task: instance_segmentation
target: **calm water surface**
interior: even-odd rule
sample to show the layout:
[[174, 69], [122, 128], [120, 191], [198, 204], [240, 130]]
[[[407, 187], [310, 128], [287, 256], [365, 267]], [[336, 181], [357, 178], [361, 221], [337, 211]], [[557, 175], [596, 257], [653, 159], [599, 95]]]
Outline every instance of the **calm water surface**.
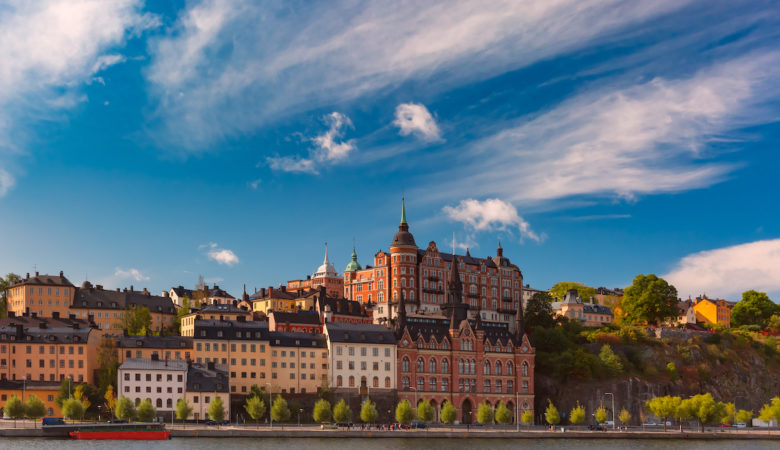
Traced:
[[721, 441], [661, 440], [551, 439], [448, 439], [398, 438], [394, 439], [380, 438], [317, 439], [313, 438], [296, 439], [260, 438], [177, 438], [167, 441], [136, 442], [132, 441], [80, 441], [14, 438], [0, 438], [0, 448], [5, 449], [30, 450], [103, 449], [217, 449], [222, 450], [237, 449], [274, 449], [395, 450], [404, 449], [449, 450], [459, 448], [466, 450], [487, 450], [528, 448], [558, 450], [579, 449], [620, 449], [643, 450], [678, 449], [685, 450], [704, 449], [709, 450], [732, 449], [767, 449], [778, 450], [779, 446], [777, 441], [743, 441], [725, 440]]

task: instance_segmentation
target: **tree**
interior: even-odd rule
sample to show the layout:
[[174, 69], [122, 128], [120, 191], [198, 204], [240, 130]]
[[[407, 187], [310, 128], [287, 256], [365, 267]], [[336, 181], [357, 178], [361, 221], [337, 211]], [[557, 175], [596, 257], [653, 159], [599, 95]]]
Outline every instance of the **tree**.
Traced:
[[367, 398], [362, 404], [360, 414], [361, 421], [365, 423], [375, 423], [378, 417], [378, 412], [376, 408], [376, 404]]
[[513, 415], [509, 408], [505, 405], [503, 401], [500, 401], [496, 407], [495, 412], [495, 419], [497, 423], [503, 424], [507, 424], [512, 423]]
[[449, 402], [445, 402], [442, 407], [440, 413], [440, 418], [443, 424], [453, 424], [457, 417], [457, 411], [455, 407]]
[[61, 382], [55, 401], [56, 405], [61, 409], [63, 405], [64, 401], [71, 397], [71, 385], [72, 381], [68, 378], [64, 378]]
[[25, 407], [25, 413], [27, 417], [31, 419], [36, 423], [38, 419], [46, 415], [46, 407], [44, 403], [36, 396], [32, 394], [28, 396], [27, 401]]
[[489, 424], [493, 423], [494, 417], [494, 410], [492, 406], [486, 402], [478, 405], [477, 419], [479, 423], [485, 424]]
[[330, 421], [332, 417], [331, 405], [329, 401], [323, 398], [317, 401], [314, 406], [313, 414], [313, 418], [315, 422], [322, 423]]
[[25, 407], [21, 399], [17, 395], [12, 395], [7, 402], [4, 407], [4, 411], [5, 415], [13, 419], [14, 419], [14, 427], [16, 427], [16, 420], [24, 418], [25, 412]]
[[736, 418], [737, 422], [742, 423], [746, 423], [744, 424], [750, 425], [752, 417], [753, 417], [753, 411], [743, 410], [745, 409], [740, 409], [736, 414]]
[[103, 399], [105, 400], [104, 404], [106, 408], [112, 415], [109, 419], [113, 419], [113, 415], [116, 407], [117, 400], [114, 392], [113, 385], [109, 384], [106, 389], [105, 394], [104, 392]]
[[151, 422], [156, 416], [156, 408], [152, 405], [151, 400], [148, 398], [141, 401], [137, 408], [136, 413], [137, 418], [141, 422]]
[[561, 417], [559, 412], [550, 399], [548, 401], [548, 406], [545, 411], [545, 419], [549, 425], [556, 425], [560, 423]]
[[524, 321], [526, 328], [530, 331], [539, 328], [550, 328], [555, 327], [557, 323], [552, 310], [552, 297], [546, 292], [537, 292], [528, 300], [524, 309]]
[[333, 417], [336, 422], [341, 423], [346, 423], [351, 421], [352, 416], [352, 412], [350, 408], [346, 403], [344, 399], [342, 399], [333, 407]]
[[609, 344], [604, 344], [601, 349], [599, 356], [600, 360], [608, 370], [614, 374], [618, 374], [622, 373], [623, 369], [623, 365], [620, 357], [614, 353]]
[[769, 404], [765, 404], [760, 411], [759, 415], [759, 419], [767, 423], [768, 424], [773, 419], [779, 423], [780, 423], [780, 397], [774, 397]]
[[734, 403], [728, 402], [723, 404], [722, 402], [723, 414], [720, 420], [721, 424], [734, 424], [736, 419], [736, 409]]
[[285, 422], [289, 420], [291, 414], [286, 401], [281, 395], [277, 395], [277, 396], [273, 403], [271, 410], [271, 415], [274, 421], [280, 423]]
[[221, 423], [225, 418], [225, 414], [224, 405], [222, 398], [216, 394], [216, 391], [212, 400], [210, 403], [207, 411], [210, 419], [217, 422], [217, 423]]
[[708, 394], [700, 394], [688, 399], [682, 400], [680, 404], [680, 409], [683, 409], [689, 416], [697, 419], [700, 425], [701, 432], [704, 432], [704, 425], [719, 419], [722, 413], [719, 406], [714, 400], [711, 394], [707, 393]]
[[85, 412], [92, 404], [88, 397], [88, 394], [90, 390], [90, 386], [84, 383], [76, 386], [73, 393], [73, 398], [78, 399], [84, 407]]
[[185, 397], [178, 398], [176, 405], [176, 418], [182, 422], [187, 421], [194, 408], [188, 403]]
[[780, 314], [774, 314], [769, 320], [767, 325], [767, 329], [771, 331], [776, 333], [780, 333]]
[[630, 421], [632, 417], [628, 410], [624, 408], [619, 412], [618, 419], [620, 421], [622, 425], [627, 425]]
[[131, 421], [136, 415], [136, 409], [134, 404], [132, 400], [124, 396], [121, 396], [116, 403], [115, 414], [118, 419], [126, 421]]
[[249, 414], [252, 419], [256, 421], [258, 428], [260, 419], [262, 418], [266, 411], [266, 406], [261, 396], [257, 395], [250, 395], [247, 399], [244, 407], [245, 411]]
[[595, 418], [598, 424], [599, 423], [605, 423], [607, 420], [607, 412], [603, 405], [600, 405], [597, 409], [595, 413]]
[[417, 404], [417, 416], [419, 420], [425, 422], [429, 422], [433, 420], [434, 414], [434, 409], [428, 400], [424, 400]]
[[121, 323], [122, 328], [127, 330], [128, 334], [135, 335], [144, 334], [151, 329], [151, 314], [149, 310], [146, 306], [142, 306], [138, 307], [134, 307], [127, 309], [124, 313]]
[[520, 421], [527, 424], [532, 425], [533, 423], [533, 418], [534, 420], [533, 413], [529, 410], [525, 410], [521, 415]]
[[642, 324], [646, 323], [655, 325], [677, 317], [678, 312], [677, 307], [678, 301], [676, 288], [654, 274], [647, 275], [639, 274], [634, 279], [632, 285], [625, 289], [622, 304], [626, 322]]
[[578, 296], [582, 298], [583, 302], [589, 302], [591, 298], [596, 296], [597, 292], [595, 288], [584, 285], [586, 284], [575, 282], [562, 281], [557, 283], [549, 290], [549, 295], [562, 301], [569, 290], [573, 289], [577, 290]]
[[76, 398], [70, 398], [63, 403], [62, 411], [64, 417], [73, 420], [79, 420], [83, 419], [86, 409], [81, 401]]
[[584, 407], [580, 405], [579, 401], [577, 401], [576, 406], [571, 410], [570, 415], [570, 422], [575, 425], [582, 424], [585, 420], [586, 413]]
[[12, 273], [8, 273], [5, 278], [0, 277], [0, 319], [6, 318], [7, 312], [7, 291], [8, 287], [21, 279], [19, 275]]
[[668, 418], [674, 416], [681, 404], [681, 398], [667, 395], [663, 397], [656, 397], [649, 400], [645, 403], [646, 408], [654, 415], [663, 421], [664, 425], [664, 431], [666, 431], [666, 423]]
[[732, 308], [730, 319], [732, 326], [753, 325], [758, 325], [763, 329], [767, 327], [772, 316], [776, 314], [780, 314], [780, 307], [769, 298], [765, 292], [759, 292], [754, 290], [744, 291], [741, 300]]
[[411, 422], [413, 418], [413, 411], [409, 401], [404, 399], [398, 403], [396, 408], [395, 415], [396, 421], [403, 424], [407, 424]]
[[116, 344], [114, 339], [108, 338], [103, 338], [100, 342], [98, 346], [97, 363], [98, 361], [98, 385], [101, 391], [105, 391], [108, 387], [116, 382], [119, 364]]

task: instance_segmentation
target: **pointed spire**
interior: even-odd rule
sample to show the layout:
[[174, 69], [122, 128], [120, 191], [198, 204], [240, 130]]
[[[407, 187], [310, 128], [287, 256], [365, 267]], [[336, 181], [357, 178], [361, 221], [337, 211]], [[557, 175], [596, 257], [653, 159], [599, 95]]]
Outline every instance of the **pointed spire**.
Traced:
[[500, 239], [499, 238], [497, 252], [497, 257], [502, 257], [503, 255], [503, 248], [502, 248]]
[[324, 264], [326, 265], [329, 264], [328, 251], [328, 245], [326, 241], [325, 244], [325, 257], [323, 263]]
[[405, 224], [407, 223], [405, 207], [405, 199], [406, 198], [402, 197], [402, 209], [401, 222], [399, 223]]
[[249, 296], [246, 290], [246, 284], [244, 284], [243, 287], [243, 292], [242, 299], [243, 301], [247, 301], [249, 300]]

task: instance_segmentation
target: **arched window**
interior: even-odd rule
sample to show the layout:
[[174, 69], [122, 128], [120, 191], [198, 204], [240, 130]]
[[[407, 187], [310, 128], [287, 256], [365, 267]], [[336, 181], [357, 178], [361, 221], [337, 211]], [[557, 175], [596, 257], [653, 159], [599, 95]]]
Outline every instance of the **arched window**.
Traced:
[[409, 282], [409, 286], [410, 288], [414, 288], [414, 278], [410, 278]]
[[459, 360], [458, 365], [458, 372], [459, 374], [463, 374], [464, 372], [464, 364], [463, 360]]
[[469, 372], [473, 375], [476, 374], [476, 362], [477, 361], [473, 360], [471, 362], [471, 372]]
[[525, 377], [528, 376], [529, 367], [528, 363], [524, 361], [522, 364], [522, 370], [521, 374]]
[[430, 378], [429, 383], [429, 390], [432, 392], [436, 392], [437, 388], [437, 382], [436, 378]]
[[507, 368], [507, 375], [511, 375], [510, 376], [514, 374], [513, 371], [513, 366], [512, 362], [508, 362], [507, 365], [506, 370]]
[[163, 405], [162, 399], [161, 398], [157, 398], [159, 399], [156, 399], [156, 406], [157, 408], [161, 408]]
[[437, 367], [436, 360], [433, 358], [432, 357], [429, 361], [429, 372], [432, 373], [436, 373], [437, 371]]
[[424, 378], [420, 377], [418, 377], [417, 380], [417, 391], [419, 392], [424, 391]]
[[417, 372], [424, 372], [424, 360], [420, 357], [419, 359], [418, 357], [416, 368]]
[[404, 390], [409, 390], [410, 386], [410, 380], [408, 376], [404, 376], [402, 379], [402, 385]]
[[402, 361], [402, 372], [409, 372], [410, 370], [410, 362], [408, 358], [405, 355]]
[[349, 379], [349, 387], [354, 387], [355, 385], [355, 378], [354, 376], [350, 376]]
[[413, 301], [414, 299], [415, 301], [415, 295], [414, 291], [409, 291], [409, 299]]
[[398, 300], [398, 292], [399, 291], [395, 290], [393, 292], [393, 298], [394, 300]]
[[500, 361], [497, 361], [495, 367], [495, 371], [496, 375], [502, 375], [502, 365]]
[[447, 350], [448, 348], [448, 344], [446, 339], [442, 341], [442, 349]]
[[398, 286], [398, 281], [397, 279], [393, 279], [393, 288], [397, 288]]
[[379, 386], [379, 378], [375, 376], [373, 379], [372, 385], [373, 387], [378, 388]]
[[483, 375], [490, 375], [490, 365], [489, 361], [485, 361], [483, 371]]
[[429, 345], [429, 348], [432, 349], [436, 349], [436, 344], [434, 339], [432, 339]]
[[502, 345], [498, 344], [496, 350], [496, 352], [500, 352], [502, 351], [501, 346]]
[[406, 280], [405, 278], [401, 278], [401, 285], [404, 289], [406, 286]]
[[[444, 358], [441, 365], [442, 373], [449, 373], [449, 367], [448, 360], [445, 358]], [[446, 341], [445, 342], [446, 344]]]
[[341, 375], [338, 375], [337, 378], [337, 387], [342, 387], [343, 385], [343, 379]]
[[529, 391], [529, 385], [528, 381], [522, 381], [522, 392], [523, 394], [527, 394]]

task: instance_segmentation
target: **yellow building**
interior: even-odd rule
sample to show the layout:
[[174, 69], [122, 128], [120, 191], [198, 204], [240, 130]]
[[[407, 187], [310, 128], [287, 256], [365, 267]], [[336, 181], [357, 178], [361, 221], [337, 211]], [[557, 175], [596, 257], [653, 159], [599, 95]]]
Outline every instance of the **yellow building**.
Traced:
[[60, 271], [59, 276], [53, 275], [40, 275], [37, 271], [32, 278], [28, 272], [25, 277], [7, 288], [8, 311], [14, 313], [17, 317], [35, 312], [38, 317], [52, 317], [54, 312], [58, 313], [60, 317], [67, 317], [76, 290], [74, 285]]
[[46, 412], [46, 416], [51, 417], [62, 417], [61, 409], [57, 405], [55, 400], [59, 392], [60, 382], [38, 381], [29, 381], [25, 382], [21, 381], [2, 380], [0, 383], [0, 404], [4, 405], [14, 395], [21, 399], [24, 403], [28, 400], [30, 395], [34, 395], [45, 404]]
[[730, 316], [733, 305], [732, 303], [722, 299], [710, 299], [703, 295], [695, 298], [693, 308], [695, 312], [697, 322], [708, 324], [719, 324], [726, 327], [730, 327]]
[[181, 321], [181, 336], [193, 336], [196, 321], [201, 320], [223, 320], [236, 321], [239, 317], [243, 317], [247, 321], [251, 321], [253, 317], [251, 312], [243, 307], [239, 307], [232, 304], [211, 304], [189, 314], [182, 316]]
[[303, 291], [289, 292], [285, 286], [281, 286], [278, 288], [269, 287], [263, 288], [250, 297], [253, 312], [261, 312], [267, 315], [269, 311], [294, 312], [298, 311], [298, 301], [304, 300], [303, 297], [313, 296], [315, 292], [309, 291]]

